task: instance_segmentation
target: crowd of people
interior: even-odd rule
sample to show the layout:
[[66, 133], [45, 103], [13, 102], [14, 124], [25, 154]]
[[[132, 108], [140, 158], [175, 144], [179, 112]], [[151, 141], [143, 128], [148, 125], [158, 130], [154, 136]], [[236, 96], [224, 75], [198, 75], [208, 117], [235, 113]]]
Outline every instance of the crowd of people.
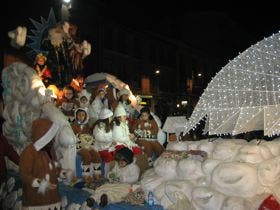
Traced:
[[[77, 91], [71, 85], [67, 85], [62, 89], [62, 94], [53, 100], [54, 105], [61, 110], [68, 120], [77, 139], [77, 154], [81, 159], [81, 179], [88, 182], [102, 178], [106, 178], [109, 182], [126, 183], [136, 183], [144, 171], [153, 165], [153, 161], [163, 152], [164, 146], [157, 141], [157, 133], [159, 128], [156, 122], [153, 118], [148, 107], [144, 107], [138, 112], [130, 103], [129, 96], [129, 92], [126, 88], [117, 92], [117, 100], [114, 106], [107, 98], [107, 90], [104, 85], [100, 85], [97, 89], [91, 93], [84, 89]], [[62, 170], [57, 161], [53, 145], [55, 141], [55, 137], [58, 131], [58, 125], [54, 122], [48, 119], [38, 119], [33, 121], [32, 126], [32, 143], [24, 149], [21, 154], [17, 154], [15, 150], [5, 141], [5, 137], [1, 137], [1, 143], [5, 143], [7, 150], [3, 150], [1, 156], [7, 156], [18, 165], [21, 179], [23, 186], [23, 206], [43, 206], [51, 204], [56, 209], [59, 205], [58, 185], [57, 178], [66, 179], [70, 182], [76, 181], [78, 172], [73, 172]], [[6, 180], [6, 174], [1, 174], [1, 182]], [[101, 171], [102, 163], [105, 169]]]

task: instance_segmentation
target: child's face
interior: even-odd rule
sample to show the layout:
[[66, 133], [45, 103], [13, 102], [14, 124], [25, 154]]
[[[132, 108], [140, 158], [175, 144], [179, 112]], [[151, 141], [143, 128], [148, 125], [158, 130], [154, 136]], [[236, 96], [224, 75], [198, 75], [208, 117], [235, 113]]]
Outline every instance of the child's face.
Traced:
[[38, 60], [37, 58], [37, 63], [40, 65], [44, 65], [45, 64], [45, 60], [43, 58], [39, 58]]
[[64, 90], [64, 94], [65, 98], [70, 99], [72, 99], [73, 95], [73, 91], [71, 90], [66, 90], [68, 89]]
[[124, 168], [127, 164], [127, 162], [123, 160], [119, 160], [118, 163], [119, 168]]
[[100, 91], [99, 93], [99, 97], [102, 99], [105, 98], [106, 93], [104, 91]]
[[149, 118], [149, 114], [147, 112], [143, 112], [141, 115], [141, 119], [145, 121], [147, 121]]
[[77, 111], [76, 119], [77, 117], [77, 121], [82, 122], [84, 122], [86, 118], [86, 113], [83, 111], [79, 111], [78, 113]]
[[120, 116], [119, 118], [120, 122], [126, 122], [126, 116]]

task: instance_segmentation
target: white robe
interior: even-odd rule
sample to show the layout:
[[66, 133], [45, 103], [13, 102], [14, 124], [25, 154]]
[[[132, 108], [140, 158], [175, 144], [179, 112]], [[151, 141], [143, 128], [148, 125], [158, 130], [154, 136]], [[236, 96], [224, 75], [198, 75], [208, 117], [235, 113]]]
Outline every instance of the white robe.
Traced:
[[100, 111], [104, 108], [108, 108], [108, 99], [105, 99], [104, 103], [102, 103], [101, 99], [98, 97], [97, 96], [91, 104], [90, 103], [89, 110], [89, 114], [90, 118], [95, 119], [95, 120], [99, 119], [99, 115]]
[[94, 146], [97, 151], [110, 150], [111, 150], [115, 147], [112, 144], [112, 132], [111, 130], [107, 133], [105, 129], [105, 124], [103, 123], [99, 126], [100, 125], [96, 125], [93, 131], [93, 135], [95, 138], [95, 146]]
[[107, 178], [109, 178], [110, 174], [114, 173], [117, 178], [119, 178], [121, 183], [134, 183], [138, 181], [139, 176], [140, 172], [140, 168], [136, 164], [136, 158], [132, 163], [122, 168], [119, 167], [117, 163], [115, 165], [113, 169], [108, 173]]
[[129, 133], [130, 135], [129, 129], [127, 124], [123, 122], [121, 122], [119, 126], [115, 124], [113, 127], [113, 142], [114, 140], [117, 144], [118, 145], [122, 145], [129, 148], [129, 149], [133, 149], [131, 148], [134, 147], [139, 146], [131, 140], [130, 141]]

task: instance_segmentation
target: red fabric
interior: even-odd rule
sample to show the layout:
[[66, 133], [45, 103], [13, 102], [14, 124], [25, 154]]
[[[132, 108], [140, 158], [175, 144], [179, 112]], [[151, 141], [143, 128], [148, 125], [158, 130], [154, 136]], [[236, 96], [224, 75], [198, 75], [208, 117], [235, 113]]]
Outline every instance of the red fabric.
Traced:
[[52, 78], [52, 74], [50, 70], [49, 69], [45, 69], [43, 73], [43, 77], [46, 78]]
[[19, 163], [19, 156], [12, 146], [8, 143], [5, 137], [1, 134], [0, 135], [0, 183], [5, 180], [7, 172], [5, 159], [5, 155], [7, 157], [16, 164], [18, 165]]
[[280, 205], [276, 199], [273, 195], [271, 195], [265, 199], [260, 206], [258, 210], [280, 210]]
[[[132, 147], [132, 152], [135, 154], [133, 155], [142, 154], [143, 153], [142, 149], [140, 147], [136, 146], [137, 147]], [[126, 146], [121, 145], [117, 145], [115, 148], [116, 151]]]
[[113, 161], [114, 159], [114, 152], [110, 152], [107, 150], [102, 150], [104, 151], [99, 151], [100, 156], [102, 160], [103, 160], [107, 163]]

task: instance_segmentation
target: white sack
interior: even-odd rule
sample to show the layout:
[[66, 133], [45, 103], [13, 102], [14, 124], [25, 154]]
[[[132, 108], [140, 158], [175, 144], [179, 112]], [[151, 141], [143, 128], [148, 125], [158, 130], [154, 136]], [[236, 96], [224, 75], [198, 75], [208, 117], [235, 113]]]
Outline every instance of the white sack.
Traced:
[[183, 159], [178, 162], [177, 169], [176, 167], [178, 179], [187, 180], [196, 180], [204, 176], [204, 173], [202, 172], [201, 163], [199, 160], [197, 160], [186, 158], [188, 159]]
[[225, 198], [225, 195], [212, 189], [208, 187], [197, 187], [196, 189], [195, 187], [192, 193], [192, 200], [197, 210], [220, 210], [222, 205]]
[[212, 187], [217, 190], [227, 195], [234, 196], [250, 197], [254, 196], [257, 192], [259, 184], [258, 183], [256, 168], [249, 164], [243, 163], [233, 162], [231, 163], [222, 163], [217, 166], [214, 170], [212, 174]]
[[177, 167], [177, 161], [173, 159], [169, 158], [162, 157], [160, 156], [154, 163], [154, 169], [157, 175], [162, 177], [165, 180], [173, 180], [177, 178], [176, 165]]

